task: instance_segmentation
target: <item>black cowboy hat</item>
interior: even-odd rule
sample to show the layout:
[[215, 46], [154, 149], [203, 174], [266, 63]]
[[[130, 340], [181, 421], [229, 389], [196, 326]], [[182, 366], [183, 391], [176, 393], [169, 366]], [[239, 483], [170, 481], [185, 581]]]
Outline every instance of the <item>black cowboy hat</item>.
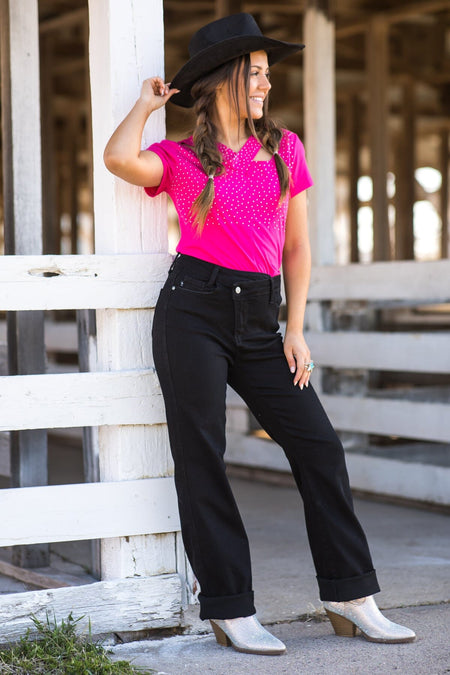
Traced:
[[174, 104], [184, 107], [190, 107], [195, 103], [190, 93], [193, 84], [201, 77], [207, 74], [228, 61], [248, 53], [255, 51], [263, 50], [267, 52], [269, 66], [304, 48], [303, 44], [290, 43], [269, 38], [263, 35], [252, 15], [245, 13], [239, 13], [222, 18], [207, 24], [194, 34], [189, 44], [190, 59], [179, 71], [172, 80], [171, 87], [181, 90], [170, 99]]

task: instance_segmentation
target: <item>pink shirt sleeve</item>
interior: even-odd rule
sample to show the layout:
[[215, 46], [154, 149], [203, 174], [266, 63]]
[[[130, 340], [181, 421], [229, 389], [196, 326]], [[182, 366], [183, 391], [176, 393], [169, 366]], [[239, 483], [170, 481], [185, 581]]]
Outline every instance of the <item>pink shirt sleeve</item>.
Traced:
[[297, 135], [293, 133], [289, 133], [289, 139], [290, 151], [292, 159], [292, 163], [290, 167], [292, 179], [290, 193], [291, 198], [310, 187], [314, 184], [306, 162], [304, 146]]
[[150, 197], [154, 197], [165, 191], [170, 194], [170, 186], [171, 186], [173, 170], [176, 163], [176, 159], [174, 156], [174, 149], [171, 145], [177, 145], [170, 141], [165, 140], [151, 145], [146, 149], [153, 152], [159, 156], [163, 164], [164, 169], [162, 178], [159, 186], [151, 187], [145, 187], [144, 190]]

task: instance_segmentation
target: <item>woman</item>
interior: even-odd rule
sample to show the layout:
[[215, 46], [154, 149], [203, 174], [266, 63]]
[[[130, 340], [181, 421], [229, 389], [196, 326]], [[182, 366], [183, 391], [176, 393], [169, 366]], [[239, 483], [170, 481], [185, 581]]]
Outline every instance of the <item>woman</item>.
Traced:
[[[269, 66], [304, 47], [264, 37], [250, 14], [236, 14], [208, 24], [196, 33], [189, 44], [191, 57], [168, 86], [157, 76], [145, 81], [135, 106], [111, 137], [104, 154], [107, 169], [128, 182], [145, 187], [150, 197], [165, 191], [171, 195], [180, 217], [181, 235], [178, 252], [156, 306], [153, 330], [154, 359], [165, 401], [184, 545], [200, 587], [200, 617], [210, 620], [218, 642], [244, 652], [260, 654], [282, 654], [286, 646], [262, 627], [255, 615], [247, 537], [225, 473], [225, 398], [227, 382], [241, 395], [265, 430], [284, 448], [304, 503], [307, 527], [321, 598], [337, 635], [355, 635], [357, 626], [368, 640], [383, 642], [409, 642], [415, 638], [413, 631], [388, 621], [379, 611], [371, 595], [379, 590], [365, 536], [353, 510], [342, 446], [309, 382], [314, 365], [302, 331], [310, 269], [310, 255], [306, 217], [306, 189], [313, 185], [298, 136], [280, 128], [266, 115], [270, 88]], [[191, 137], [182, 142], [163, 141], [140, 151], [143, 128], [149, 114], [169, 102], [194, 109], [197, 123]], [[281, 261], [283, 266], [288, 312], [284, 342], [278, 331]]]

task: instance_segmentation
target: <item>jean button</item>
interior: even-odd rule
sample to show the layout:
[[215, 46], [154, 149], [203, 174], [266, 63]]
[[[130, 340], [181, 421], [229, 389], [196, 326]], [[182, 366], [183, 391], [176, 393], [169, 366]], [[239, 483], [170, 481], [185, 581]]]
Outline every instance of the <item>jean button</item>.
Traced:
[[241, 292], [241, 288], [242, 287], [238, 286], [235, 289], [235, 293], [238, 294], [242, 293]]

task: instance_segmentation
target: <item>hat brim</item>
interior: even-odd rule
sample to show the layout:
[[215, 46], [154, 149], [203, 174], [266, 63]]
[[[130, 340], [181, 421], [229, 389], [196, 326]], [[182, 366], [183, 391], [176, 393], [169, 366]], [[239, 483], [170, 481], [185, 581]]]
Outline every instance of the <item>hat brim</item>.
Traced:
[[285, 42], [262, 36], [251, 35], [230, 38], [219, 43], [210, 46], [199, 52], [193, 57], [180, 69], [171, 82], [171, 88], [180, 89], [179, 93], [173, 95], [169, 100], [176, 105], [188, 108], [193, 106], [194, 100], [190, 93], [192, 87], [199, 78], [211, 72], [228, 61], [248, 53], [255, 51], [263, 50], [267, 52], [269, 66], [305, 48], [303, 44]]

